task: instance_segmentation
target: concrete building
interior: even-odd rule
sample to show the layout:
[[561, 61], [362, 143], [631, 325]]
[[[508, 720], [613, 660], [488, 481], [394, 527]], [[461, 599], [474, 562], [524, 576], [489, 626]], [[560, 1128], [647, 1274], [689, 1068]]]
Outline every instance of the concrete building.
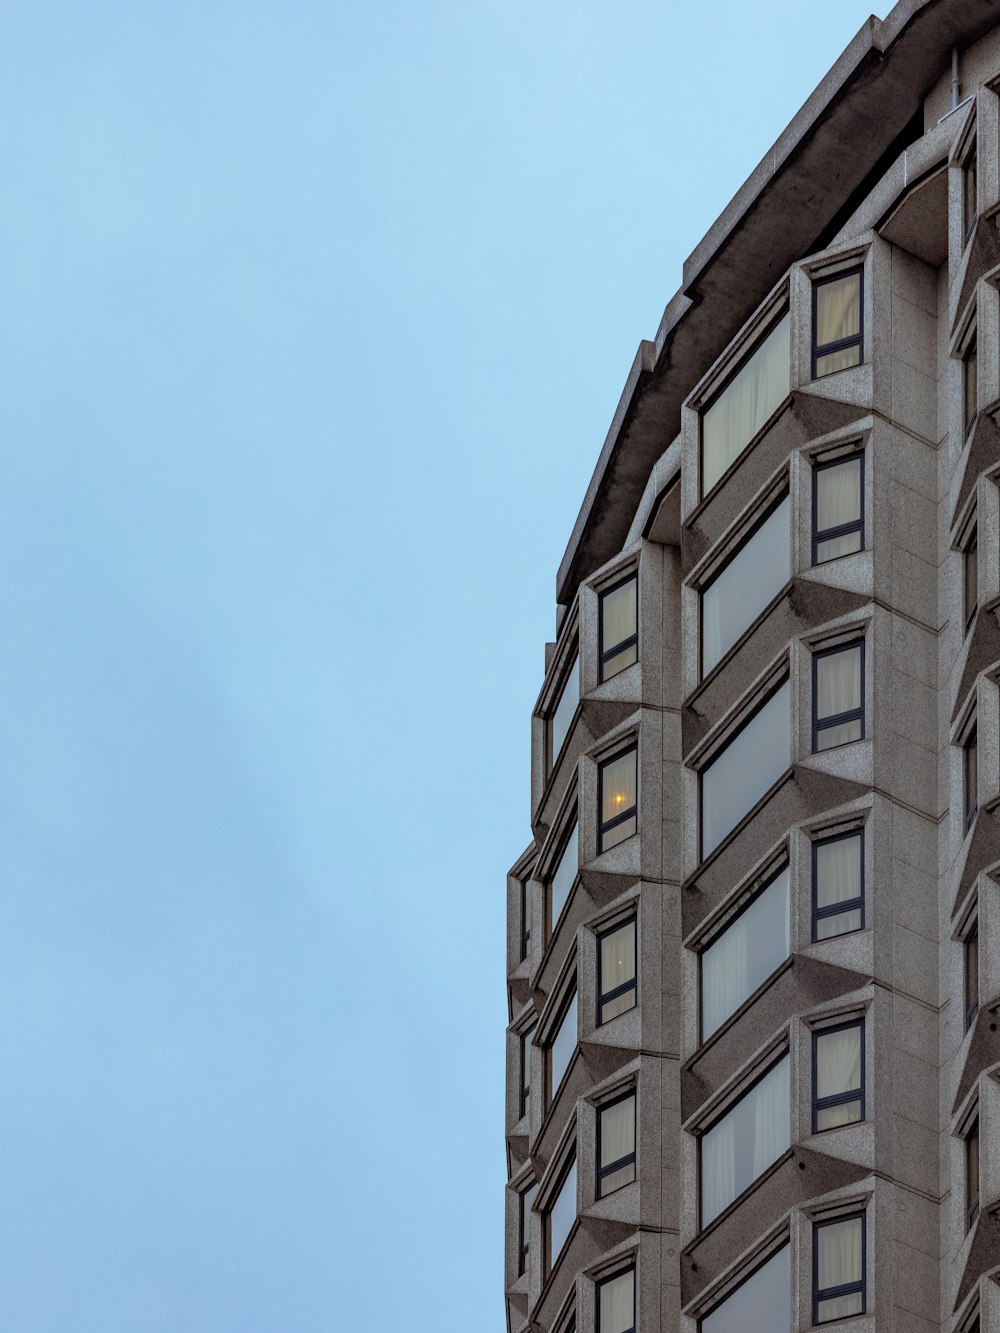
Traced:
[[558, 574], [556, 630], [532, 722], [531, 842], [508, 876], [506, 1297], [509, 1333], [769, 1333], [823, 1326], [860, 1333], [1000, 1333], [1000, 291], [1000, 5], [994, 0], [906, 0], [864, 27], [692, 255], [653, 341], [642, 341]]

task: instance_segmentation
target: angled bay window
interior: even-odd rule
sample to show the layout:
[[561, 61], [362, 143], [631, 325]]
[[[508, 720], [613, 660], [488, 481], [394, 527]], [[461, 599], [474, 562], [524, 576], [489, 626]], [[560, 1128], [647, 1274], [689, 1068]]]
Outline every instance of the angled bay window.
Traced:
[[814, 942], [862, 929], [864, 925], [864, 830], [859, 829], [815, 841], [812, 845], [812, 877], [813, 889], [812, 938]]
[[789, 871], [786, 865], [701, 954], [702, 1036], [706, 1040], [787, 957], [789, 952]]
[[596, 1304], [596, 1333], [636, 1333], [635, 1296], [635, 1268], [630, 1268], [597, 1283]]
[[864, 1313], [866, 1308], [865, 1214], [813, 1223], [813, 1323], [820, 1324]]
[[965, 1137], [964, 1145], [965, 1153], [965, 1206], [966, 1230], [971, 1229], [979, 1213], [980, 1199], [980, 1135], [978, 1112]]
[[637, 924], [635, 917], [598, 935], [598, 1026], [637, 1006], [637, 961], [636, 938]]
[[975, 224], [978, 208], [978, 165], [976, 140], [974, 136], [962, 166], [963, 176], [963, 244], [967, 242]]
[[520, 1088], [519, 1093], [519, 1115], [522, 1119], [528, 1112], [530, 1107], [530, 1051], [536, 1025], [532, 1026], [520, 1034], [519, 1043]]
[[578, 1025], [576, 980], [574, 980], [570, 994], [567, 1000], [554, 1037], [550, 1045], [548, 1054], [549, 1076], [549, 1101], [553, 1099], [565, 1075], [577, 1045]]
[[518, 1275], [522, 1275], [527, 1271], [530, 1254], [530, 1214], [538, 1188], [537, 1183], [532, 1183], [519, 1194], [519, 1258]]
[[576, 1155], [574, 1150], [568, 1162], [552, 1203], [545, 1216], [547, 1247], [547, 1258], [549, 1272], [555, 1266], [577, 1218]]
[[978, 750], [977, 727], [974, 722], [966, 737], [963, 748], [964, 827], [966, 831], [971, 826], [978, 809]]
[[597, 1199], [602, 1198], [636, 1180], [636, 1096], [634, 1090], [598, 1108]]
[[813, 653], [813, 751], [818, 752], [864, 738], [864, 642], [860, 641], [843, 647]]
[[701, 591], [702, 671], [707, 674], [753, 622], [790, 578], [789, 498], [787, 494], [764, 519], [740, 548]]
[[972, 1026], [979, 1011], [979, 935], [977, 918], [973, 923], [964, 940], [964, 1015], [966, 1032]]
[[813, 564], [817, 565], [864, 549], [864, 453], [856, 453], [847, 457], [813, 465]]
[[701, 1226], [706, 1226], [790, 1147], [789, 1080], [789, 1058], [787, 1054], [774, 1065], [717, 1121], [700, 1138], [701, 1191]]
[[762, 704], [700, 773], [701, 811], [701, 856], [706, 856], [714, 849], [788, 768], [790, 752], [789, 709], [789, 683], [787, 678]]
[[603, 853], [636, 833], [637, 829], [637, 747], [633, 744], [629, 749], [601, 763], [598, 768], [599, 838], [598, 850]]
[[579, 867], [578, 822], [574, 819], [554, 870], [548, 882], [549, 924], [550, 932], [554, 929], [561, 915], [576, 880]]
[[635, 573], [600, 594], [599, 640], [600, 681], [606, 681], [638, 660], [638, 576]]
[[974, 525], [963, 549], [963, 602], [965, 630], [968, 631], [975, 617], [978, 607], [978, 529]]
[[858, 269], [815, 280], [813, 284], [813, 325], [812, 378], [816, 379], [843, 369], [859, 365], [863, 360], [863, 269]]
[[974, 328], [963, 353], [963, 411], [964, 429], [967, 436], [970, 432], [977, 416], [978, 404], [977, 337]]
[[789, 343], [789, 314], [787, 309], [701, 415], [702, 459], [702, 495], [707, 493], [765, 424], [790, 392]]
[[786, 1243], [699, 1322], [699, 1333], [772, 1333], [782, 1333], [790, 1327], [791, 1320], [790, 1269], [790, 1246]]
[[813, 1134], [865, 1120], [864, 1069], [864, 1031], [862, 1021], [813, 1032]]
[[571, 728], [580, 701], [579, 676], [579, 654], [574, 654], [571, 664], [562, 685], [559, 697], [549, 721], [549, 769], [553, 768], [559, 756]]

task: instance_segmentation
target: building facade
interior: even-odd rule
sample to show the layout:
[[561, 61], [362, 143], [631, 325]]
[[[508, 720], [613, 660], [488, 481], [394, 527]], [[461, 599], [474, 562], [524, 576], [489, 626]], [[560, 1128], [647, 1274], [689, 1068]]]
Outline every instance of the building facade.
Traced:
[[506, 1298], [509, 1333], [768, 1333], [821, 1326], [867, 1333], [1000, 1333], [1000, 129], [1000, 6], [988, 0], [907, 0], [865, 26], [690, 258], [653, 342], [642, 342], [558, 575], [556, 634], [532, 719], [531, 842], [508, 875]]

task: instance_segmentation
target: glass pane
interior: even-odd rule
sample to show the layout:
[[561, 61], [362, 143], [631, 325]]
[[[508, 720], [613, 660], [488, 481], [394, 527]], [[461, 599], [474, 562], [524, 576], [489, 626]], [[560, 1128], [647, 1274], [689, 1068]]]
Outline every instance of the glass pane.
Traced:
[[788, 394], [790, 385], [789, 354], [789, 317], [786, 313], [702, 417], [703, 461], [702, 494], [706, 493], [741, 452]]
[[600, 1197], [605, 1197], [628, 1184], [633, 1183], [636, 1177], [635, 1161], [626, 1164], [614, 1172], [610, 1172], [602, 1177], [600, 1183]]
[[968, 1212], [980, 1193], [979, 1180], [980, 1167], [979, 1144], [979, 1127], [978, 1120], [966, 1138], [966, 1207]]
[[577, 995], [574, 989], [572, 999], [551, 1046], [550, 1055], [550, 1093], [555, 1093], [565, 1073], [577, 1044], [578, 1019], [577, 1014]]
[[975, 220], [977, 212], [977, 156], [974, 150], [966, 160], [963, 178], [963, 203], [964, 229], [967, 234]]
[[789, 872], [787, 867], [720, 936], [703, 952], [701, 964], [703, 1035], [706, 1039], [780, 964], [789, 954]]
[[708, 1315], [701, 1322], [701, 1333], [786, 1333], [791, 1324], [790, 1297], [790, 1247], [785, 1245]]
[[860, 361], [861, 349], [859, 343], [849, 347], [817, 356], [815, 379], [838, 371], [858, 365]]
[[816, 1115], [816, 1133], [862, 1121], [860, 1100], [855, 1100], [830, 1107], [818, 1108]]
[[634, 988], [609, 1000], [603, 1001], [601, 1005], [600, 1023], [603, 1024], [635, 1007], [637, 1003], [637, 994]]
[[859, 908], [845, 912], [818, 919], [816, 926], [816, 937], [818, 941], [862, 929], [862, 913]]
[[602, 651], [606, 652], [637, 633], [637, 580], [633, 578], [621, 586], [603, 594], [601, 599], [602, 621]]
[[841, 724], [820, 730], [818, 734], [816, 747], [817, 751], [822, 751], [862, 739], [861, 722], [859, 718]]
[[637, 751], [633, 749], [602, 766], [601, 775], [602, 799], [601, 822], [605, 823], [636, 805]]
[[861, 517], [861, 485], [863, 456], [857, 455], [835, 465], [818, 469], [815, 474], [816, 496], [816, 526], [819, 533], [850, 523], [858, 521]]
[[847, 555], [855, 553], [861, 550], [861, 535], [860, 530], [834, 538], [828, 539], [818, 543], [817, 550], [816, 563], [818, 564]]
[[818, 1318], [821, 1323], [843, 1318], [863, 1312], [862, 1296], [860, 1292], [854, 1292], [831, 1299], [820, 1301], [818, 1305]]
[[599, 1313], [599, 1333], [625, 1333], [634, 1327], [634, 1270], [629, 1270], [600, 1284]]
[[[815, 1231], [816, 1243], [818, 1247], [817, 1271], [819, 1292], [861, 1281], [863, 1276], [862, 1257], [862, 1219], [858, 1216], [839, 1222], [818, 1226]], [[839, 1298], [859, 1301], [847, 1313], [861, 1312], [860, 1297], [859, 1293], [857, 1297]], [[834, 1302], [829, 1300], [828, 1305], [832, 1306]], [[827, 1318], [835, 1317], [828, 1313]]]
[[[630, 920], [614, 931], [604, 936], [600, 942], [601, 954], [600, 961], [602, 994], [606, 994], [619, 986], [635, 979], [636, 973], [636, 924], [634, 920]], [[629, 1008], [635, 1000], [630, 997]]]
[[553, 764], [558, 757], [564, 743], [579, 702], [579, 661], [577, 656], [573, 662], [551, 721], [551, 760]]
[[978, 929], [966, 940], [965, 949], [965, 1001], [966, 1015], [968, 1015], [978, 999], [979, 991], [979, 944]]
[[771, 1070], [718, 1122], [701, 1137], [702, 1226], [706, 1225], [789, 1147], [789, 1060], [787, 1055]]
[[977, 734], [973, 732], [964, 748], [965, 784], [965, 802], [966, 816], [970, 815], [977, 805], [978, 795], [978, 787]]
[[842, 1030], [818, 1034], [815, 1045], [816, 1073], [816, 1092], [819, 1099], [853, 1091], [861, 1087], [861, 1026], [857, 1025]]
[[625, 820], [611, 829], [601, 834], [601, 851], [606, 851], [624, 841], [635, 834], [637, 830], [637, 822], [634, 816], [630, 819]]
[[633, 643], [621, 651], [621, 652], [606, 660], [602, 667], [602, 680], [607, 680], [634, 663], [638, 660], [638, 653], [637, 644]]
[[852, 836], [815, 844], [815, 891], [816, 907], [821, 908], [856, 899], [861, 896], [862, 865], [862, 836], [860, 832]]
[[977, 352], [975, 343], [973, 343], [966, 354], [964, 362], [964, 419], [966, 427], [970, 425], [977, 412]]
[[578, 824], [574, 822], [567, 842], [555, 871], [550, 882], [550, 893], [551, 915], [550, 927], [554, 927], [565, 905], [576, 878], [579, 860], [578, 843]]
[[978, 550], [976, 533], [974, 533], [964, 553], [964, 614], [967, 622], [977, 605], [978, 595]]
[[633, 1095], [609, 1106], [600, 1109], [600, 1166], [605, 1167], [635, 1152], [635, 1100]]
[[702, 594], [702, 638], [703, 672], [710, 671], [790, 578], [789, 539], [789, 500], [787, 496]]
[[789, 686], [787, 680], [758, 713], [748, 722], [727, 747], [702, 773], [702, 854], [707, 856], [788, 768], [790, 752], [789, 723]]
[[564, 1246], [577, 1215], [576, 1168], [575, 1157], [549, 1213], [549, 1256], [550, 1266], [554, 1266]]
[[[816, 716], [818, 721], [857, 709], [861, 707], [862, 646], [858, 644], [837, 652], [816, 657]], [[828, 748], [831, 741], [824, 742], [821, 735], [820, 748]]]
[[861, 273], [853, 273], [840, 278], [818, 283], [815, 288], [816, 298], [816, 347], [819, 348], [840, 340], [858, 335], [860, 331], [861, 307]]

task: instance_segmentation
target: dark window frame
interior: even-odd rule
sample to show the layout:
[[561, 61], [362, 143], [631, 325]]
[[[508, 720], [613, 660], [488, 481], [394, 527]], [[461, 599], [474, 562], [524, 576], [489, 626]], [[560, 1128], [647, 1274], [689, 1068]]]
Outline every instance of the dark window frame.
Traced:
[[[811, 938], [813, 943], [821, 942], [818, 933], [818, 925], [820, 921], [855, 910], [861, 910], [861, 925], [853, 930], [841, 932], [837, 935], [823, 938], [833, 939], [865, 929], [865, 905], [866, 887], [865, 864], [865, 828], [861, 826], [830, 835], [813, 839], [811, 846], [811, 868], [812, 886], [811, 899]], [[853, 899], [843, 900], [822, 908], [818, 908], [818, 847], [855, 838], [860, 838], [860, 895]]]
[[[850, 554], [857, 554], [865, 549], [866, 540], [865, 527], [865, 451], [863, 448], [837, 457], [814, 463], [812, 467], [812, 501], [811, 505], [812, 533], [812, 567], [846, 557], [832, 557], [828, 560], [818, 561], [819, 546], [822, 542], [849, 535], [856, 531], [860, 534], [860, 550]], [[819, 532], [818, 524], [819, 474], [827, 469], [857, 460], [860, 476], [859, 499], [859, 518]]]
[[518, 1277], [523, 1276], [527, 1270], [530, 1253], [530, 1240], [525, 1223], [525, 1211], [524, 1202], [525, 1196], [533, 1189], [537, 1191], [537, 1181], [532, 1181], [518, 1191], [519, 1231]]
[[577, 1145], [574, 1141], [572, 1148], [568, 1151], [559, 1171], [556, 1183], [549, 1193], [547, 1206], [542, 1210], [543, 1226], [544, 1271], [546, 1276], [550, 1275], [554, 1270], [555, 1265], [567, 1248], [574, 1229], [579, 1223], [579, 1212], [575, 1207], [574, 1220], [566, 1234], [566, 1238], [558, 1254], [554, 1256], [551, 1252], [551, 1233], [552, 1211], [565, 1185], [570, 1172], [578, 1163]]
[[[811, 380], [817, 380], [817, 362], [820, 357], [857, 346], [859, 350], [858, 366], [864, 364], [864, 334], [865, 330], [864, 311], [864, 262], [860, 264], [814, 278], [812, 282], [811, 361]], [[820, 287], [851, 276], [857, 276], [859, 280], [859, 333], [821, 345], [817, 345], [818, 291]]]
[[[978, 521], [972, 525], [962, 549], [963, 571], [964, 630], [967, 634], [976, 616], [978, 609]], [[974, 562], [975, 570], [974, 580], [970, 580], [970, 561]]]
[[[815, 1029], [812, 1033], [811, 1106], [811, 1134], [830, 1132], [834, 1128], [843, 1128], [847, 1126], [836, 1126], [826, 1130], [819, 1130], [817, 1126], [819, 1111], [860, 1100], [860, 1119], [854, 1123], [864, 1123], [867, 1118], [865, 1063], [866, 1056], [865, 1019], [860, 1017], [831, 1026]], [[860, 1029], [860, 1087], [820, 1098], [817, 1091], [818, 1081], [817, 1077], [818, 1065], [817, 1054], [819, 1038], [854, 1028]]]
[[[962, 222], [963, 232], [962, 249], [966, 247], [972, 235], [979, 213], [978, 162], [977, 126], [967, 139], [967, 144], [961, 160], [962, 184]], [[973, 185], [971, 204], [971, 210], [969, 192], [970, 168]]]
[[633, 1294], [632, 1317], [631, 1326], [622, 1333], [636, 1333], [636, 1308], [637, 1266], [633, 1263], [614, 1272], [599, 1280], [595, 1285], [595, 1327], [596, 1333], [602, 1333], [600, 1319], [600, 1309], [601, 1305], [600, 1294], [603, 1286], [622, 1277], [630, 1271], [633, 1277], [632, 1290]]
[[[862, 1308], [859, 1314], [867, 1314], [867, 1213], [863, 1211], [845, 1214], [813, 1223], [812, 1321], [814, 1325], [835, 1322], [830, 1319], [819, 1320], [819, 1305], [821, 1301], [860, 1292], [862, 1300]], [[861, 1224], [861, 1280], [821, 1290], [818, 1285], [819, 1279], [819, 1248], [818, 1233], [822, 1228], [860, 1218]], [[855, 1319], [860, 1315], [848, 1316]]]
[[519, 1033], [519, 1051], [520, 1065], [519, 1078], [520, 1082], [519, 1093], [519, 1119], [524, 1117], [530, 1104], [530, 1050], [532, 1039], [537, 1028], [537, 1020]]
[[[963, 967], [964, 1031], [968, 1032], [975, 1020], [980, 1008], [979, 963], [979, 922], [977, 913], [962, 940], [963, 952]], [[974, 943], [975, 951], [975, 975], [970, 967], [970, 947]], [[970, 979], [975, 981], [975, 993], [970, 999]]]
[[[602, 1014], [604, 1005], [631, 990], [635, 992], [635, 1002], [631, 1008], [638, 1007], [638, 972], [639, 962], [637, 924], [637, 915], [634, 914], [597, 933], [597, 998], [596, 1027], [603, 1026], [605, 1021], [613, 1021], [613, 1019], [604, 1020]], [[635, 942], [635, 974], [631, 980], [620, 984], [605, 993], [603, 989], [602, 943], [604, 939], [629, 926], [632, 926]]]
[[[963, 429], [965, 440], [971, 434], [978, 416], [978, 349], [977, 328], [974, 324], [961, 356], [962, 368], [962, 385]], [[971, 365], [975, 366], [976, 394], [970, 410], [968, 377]]]
[[978, 811], [978, 732], [977, 721], [974, 719], [962, 743], [963, 765], [963, 814], [964, 822], [963, 831], [967, 833], [973, 822]]
[[[638, 661], [639, 623], [638, 581], [638, 568], [634, 568], [615, 582], [600, 590], [598, 611], [599, 659], [599, 682], [604, 683], [605, 679], [612, 679], [623, 670], [629, 669], [622, 668], [605, 678], [605, 664], [634, 643], [636, 647], [636, 661]], [[634, 581], [636, 632], [618, 643], [606, 648], [604, 641], [604, 598], [630, 583]]]
[[[866, 642], [864, 637], [828, 648], [814, 651], [812, 655], [812, 702], [811, 713], [812, 753], [827, 753], [818, 749], [819, 733], [855, 720], [860, 720], [862, 734], [854, 740], [840, 743], [849, 744], [866, 739], [866, 710], [865, 705], [866, 683], [865, 656]], [[846, 652], [854, 649], [860, 653], [860, 707], [819, 719], [818, 714], [818, 664], [821, 659]], [[841, 748], [836, 746], [828, 748]]]
[[[595, 1160], [596, 1176], [595, 1199], [599, 1200], [637, 1181], [637, 1088], [634, 1086], [619, 1095], [597, 1106], [596, 1156]], [[633, 1140], [634, 1146], [632, 1152], [605, 1166], [601, 1166], [602, 1130], [603, 1112], [631, 1098], [633, 1102]], [[605, 1177], [630, 1164], [636, 1167], [634, 1179], [605, 1194], [602, 1190], [602, 1182]]]
[[526, 961], [530, 946], [531, 933], [529, 907], [529, 896], [528, 886], [531, 874], [520, 880], [521, 929], [520, 950], [520, 962]]
[[[981, 1165], [980, 1113], [978, 1105], [971, 1122], [963, 1137], [965, 1180], [965, 1216], [966, 1232], [971, 1230], [980, 1212], [981, 1184]], [[970, 1166], [970, 1151], [973, 1138], [976, 1142], [976, 1167], [975, 1192], [973, 1196]]]
[[[598, 855], [604, 852], [604, 836], [630, 818], [635, 817], [638, 830], [639, 776], [639, 756], [638, 739], [634, 738], [622, 748], [598, 763]], [[606, 767], [634, 752], [636, 768], [636, 799], [635, 804], [605, 822], [600, 817], [603, 810], [604, 782], [604, 775]]]
[[[705, 774], [717, 763], [736, 740], [782, 688], [791, 681], [790, 672], [783, 666], [781, 676], [777, 681], [767, 687], [763, 694], [727, 733], [725, 739], [698, 768], [698, 859], [699, 865], [705, 860], [704, 843], [704, 806], [703, 787]], [[712, 855], [731, 837], [734, 831], [759, 804], [765, 800], [778, 782], [782, 779], [794, 762], [790, 753], [788, 765], [765, 792], [747, 810], [712, 850]], [[791, 736], [791, 748], [795, 749], [795, 739]]]

